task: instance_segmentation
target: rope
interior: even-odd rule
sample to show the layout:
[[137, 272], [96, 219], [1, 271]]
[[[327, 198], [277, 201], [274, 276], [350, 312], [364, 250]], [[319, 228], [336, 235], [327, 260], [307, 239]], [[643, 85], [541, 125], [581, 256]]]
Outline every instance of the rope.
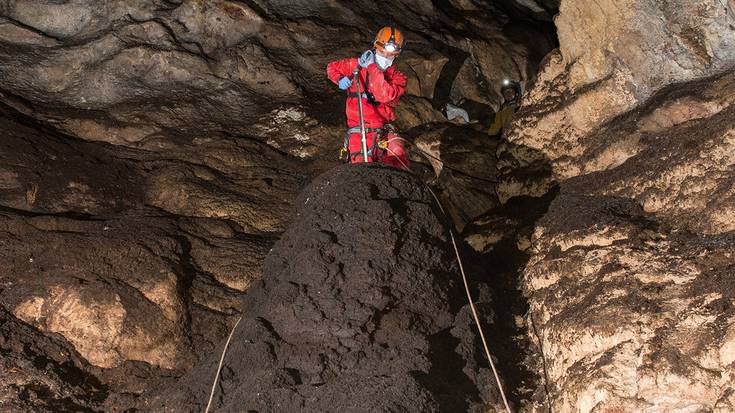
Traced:
[[[449, 232], [456, 258], [458, 262], [466, 293], [473, 317], [483, 345], [485, 353], [492, 370], [502, 399], [507, 413], [513, 413], [508, 402], [502, 385], [486, 339], [470, 292], [467, 279], [452, 229], [450, 227]], [[429, 190], [443, 214], [447, 216], [441, 203], [435, 193], [428, 185], [424, 183], [425, 187]], [[412, 173], [408, 167], [398, 155], [392, 149], [385, 147], [403, 166], [406, 171]], [[403, 139], [401, 138], [393, 138], [396, 139]]]
[[549, 413], [553, 413], [550, 393], [549, 388], [549, 384], [550, 380], [548, 376], [548, 372], [546, 358], [544, 355], [543, 341], [538, 332], [535, 321], [533, 317], [533, 314], [529, 311], [528, 315], [531, 329], [538, 343], [543, 372], [544, 374], [544, 387], [547, 405]]
[[459, 174], [475, 179], [483, 181], [490, 183], [498, 183], [498, 181], [480, 177], [471, 174], [447, 165], [439, 158], [428, 153], [420, 148], [414, 143], [409, 141], [404, 138], [396, 136], [395, 138], [390, 139], [386, 141], [386, 145], [394, 140], [400, 140], [412, 146], [415, 150], [419, 152], [423, 155], [427, 157], [435, 160], [442, 164], [443, 168], [451, 170]]
[[242, 319], [240, 316], [237, 321], [233, 327], [229, 335], [224, 347], [220, 358], [219, 363], [215, 377], [210, 394], [207, 406], [206, 407], [204, 413], [208, 413], [212, 404], [213, 398], [219, 378], [225, 355], [228, 348], [231, 340], [236, 328]]
[[464, 271], [462, 261], [459, 254], [454, 235], [452, 230], [450, 228], [449, 232], [460, 269], [471, 310], [484, 347], [485, 352], [492, 370], [507, 413], [512, 413], [512, 411], [507, 400], [500, 378], [494, 363], [486, 340], [471, 295], [468, 285], [467, 278]]

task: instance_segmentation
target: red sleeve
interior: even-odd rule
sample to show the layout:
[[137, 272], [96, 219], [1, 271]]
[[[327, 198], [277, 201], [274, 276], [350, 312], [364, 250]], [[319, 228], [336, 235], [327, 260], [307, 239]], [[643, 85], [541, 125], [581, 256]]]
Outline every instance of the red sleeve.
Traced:
[[351, 75], [357, 63], [357, 59], [353, 58], [350, 58], [342, 60], [334, 61], [327, 65], [327, 76], [333, 83], [337, 84], [342, 77], [349, 76]]
[[400, 98], [405, 91], [407, 80], [406, 76], [396, 70], [395, 69], [389, 77], [374, 64], [372, 64], [367, 68], [370, 78], [370, 84], [369, 82], [370, 91], [373, 95], [376, 101], [382, 103], [390, 103]]

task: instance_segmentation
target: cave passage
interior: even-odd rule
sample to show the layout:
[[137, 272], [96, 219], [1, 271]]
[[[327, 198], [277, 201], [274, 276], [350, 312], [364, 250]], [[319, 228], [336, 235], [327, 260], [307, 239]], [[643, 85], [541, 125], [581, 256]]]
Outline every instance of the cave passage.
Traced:
[[[528, 310], [518, 280], [529, 255], [520, 245], [556, 194], [503, 199], [501, 183], [520, 178], [547, 182], [551, 171], [543, 155], [530, 164], [507, 166], [508, 158], [523, 157], [534, 151], [483, 131], [501, 104], [500, 85], [507, 78], [531, 87], [543, 57], [559, 44], [551, 21], [559, 6], [551, 0], [393, 2], [177, 1], [133, 2], [29, 2], [12, 0], [0, 8], [0, 269], [0, 405], [17, 412], [84, 411], [202, 411], [223, 343], [238, 318], [245, 316], [232, 342], [214, 404], [241, 412], [243, 400], [261, 404], [258, 411], [325, 410], [362, 403], [370, 411], [466, 411], [498, 404], [499, 398], [472, 321], [466, 317], [466, 300], [444, 230], [451, 224], [463, 240], [460, 250], [468, 265], [471, 289], [512, 402], [517, 408], [538, 399], [542, 378], [535, 376], [526, 327], [515, 322]], [[436, 158], [413, 155], [414, 172], [438, 193], [450, 221], [444, 222], [422, 184], [404, 173], [371, 165], [362, 170], [339, 164], [336, 155], [344, 137], [345, 95], [324, 75], [328, 62], [358, 55], [372, 44], [372, 33], [388, 22], [404, 30], [410, 43], [394, 65], [408, 74], [407, 89], [396, 109], [396, 126], [415, 147]], [[468, 111], [471, 123], [448, 122], [441, 110], [450, 102]]]

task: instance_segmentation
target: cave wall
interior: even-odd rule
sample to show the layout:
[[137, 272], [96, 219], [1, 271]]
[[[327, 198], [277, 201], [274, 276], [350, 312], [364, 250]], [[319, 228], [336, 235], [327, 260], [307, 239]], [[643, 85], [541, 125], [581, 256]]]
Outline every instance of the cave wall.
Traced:
[[664, 2], [631, 0], [627, 1], [584, 2], [568, 0], [561, 3], [559, 15], [555, 18], [560, 44], [559, 50], [547, 56], [535, 87], [524, 100], [524, 107], [509, 140], [544, 152], [553, 162], [555, 175], [565, 178], [606, 168], [621, 160], [584, 164], [578, 163], [595, 142], [594, 135], [599, 129], [619, 116], [642, 105], [657, 92], [668, 86], [710, 77], [732, 69], [735, 64], [735, 52], [733, 32], [733, 2], [716, 1], [698, 2], [685, 0]]
[[[498, 104], [497, 83], [506, 76], [526, 80], [535, 76], [536, 64], [556, 41], [549, 24], [554, 7], [534, 2], [440, 1], [363, 2], [331, 1], [184, 1], [0, 0], [0, 213], [0, 348], [1, 352], [0, 405], [14, 411], [125, 411], [144, 392], [172, 382], [214, 350], [236, 321], [243, 293], [262, 276], [261, 263], [283, 229], [297, 193], [317, 174], [337, 164], [335, 154], [343, 138], [343, 95], [325, 80], [324, 68], [331, 59], [355, 56], [369, 46], [373, 31], [392, 20], [407, 32], [409, 45], [398, 63], [409, 76], [409, 92], [398, 109], [402, 129], [444, 119], [437, 109], [444, 99], [465, 97], [489, 108]], [[483, 203], [495, 195], [476, 194]]]
[[[528, 411], [733, 411], [733, 341], [732, 252], [735, 248], [734, 114], [735, 6], [734, 0], [690, 1], [472, 0], [375, 2], [317, 1], [28, 1], [1, 0], [0, 5], [0, 94], [3, 135], [0, 157], [0, 215], [2, 335], [2, 401], [16, 411], [72, 409], [122, 410], [143, 393], [187, 372], [224, 337], [236, 318], [242, 293], [261, 276], [260, 264], [284, 225], [296, 193], [318, 172], [337, 164], [331, 159], [342, 140], [342, 96], [324, 78], [324, 66], [333, 59], [356, 55], [368, 46], [372, 31], [392, 20], [405, 30], [410, 43], [397, 65], [409, 75], [408, 94], [398, 108], [403, 130], [444, 119], [436, 108], [461, 98], [497, 109], [499, 80], [517, 78], [530, 89], [507, 141], [483, 145], [485, 136], [448, 125], [416, 139], [451, 166], [470, 169], [476, 177], [439, 175], [453, 204], [448, 213], [464, 224], [490, 208], [490, 213], [472, 224], [471, 244], [484, 253], [504, 241], [526, 257], [516, 274], [529, 312], [517, 315], [534, 349], [526, 367], [536, 371], [535, 398], [522, 406]], [[517, 204], [534, 203], [540, 219], [518, 216]]]
[[[26, 113], [76, 137], [131, 146], [148, 138], [169, 133], [192, 135], [216, 131], [253, 136], [300, 157], [314, 156], [325, 137], [339, 138], [341, 121], [337, 89], [327, 81], [323, 71], [328, 61], [357, 55], [368, 46], [377, 28], [392, 21], [405, 30], [410, 45], [399, 61], [410, 78], [409, 95], [401, 109], [417, 117], [405, 127], [441, 117], [428, 103], [434, 99], [434, 85], [447, 60], [458, 60], [456, 73], [448, 73], [453, 95], [497, 106], [499, 82], [508, 76], [524, 81], [533, 77], [539, 60], [554, 46], [553, 30], [533, 26], [533, 20], [551, 18], [547, 7], [527, 14], [525, 20], [513, 19], [529, 9], [508, 1], [506, 7], [488, 2], [453, 2], [403, 1], [389, 4], [321, 1], [298, 2], [170, 1], [108, 1], [32, 2], [5, 0], [0, 4], [0, 72], [3, 78], [2, 99]], [[516, 39], [507, 34], [520, 24], [527, 36]]]
[[[478, 225], [501, 223], [498, 238], [509, 237], [526, 255], [527, 261], [520, 269], [520, 284], [529, 310], [525, 315], [528, 340], [535, 345], [539, 398], [527, 408], [539, 412], [611, 412], [732, 411], [734, 407], [732, 337], [735, 303], [731, 294], [735, 222], [734, 94], [735, 40], [735, 3], [731, 1], [612, 1], [592, 2], [563, 0], [556, 21], [561, 47], [547, 58], [506, 142], [498, 149], [501, 178], [499, 197], [506, 204], [531, 195], [549, 209], [523, 232], [502, 231], [503, 215], [488, 215]], [[479, 247], [492, 250], [494, 241], [486, 234], [473, 233]]]

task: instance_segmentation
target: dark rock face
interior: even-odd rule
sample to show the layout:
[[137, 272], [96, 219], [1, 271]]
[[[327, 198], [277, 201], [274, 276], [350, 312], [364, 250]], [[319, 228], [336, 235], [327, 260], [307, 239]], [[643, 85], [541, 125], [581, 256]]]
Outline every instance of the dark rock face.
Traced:
[[[440, 159], [414, 158], [415, 166], [431, 179], [451, 218], [477, 253], [474, 273], [493, 282], [493, 292], [478, 287], [485, 324], [498, 309], [492, 340], [510, 391], [524, 412], [710, 411], [720, 413], [735, 411], [735, 316], [732, 278], [735, 222], [735, 92], [734, 1], [453, 0], [376, 2], [337, 1], [115, 0], [0, 0], [0, 385], [0, 410], [16, 412], [63, 411], [201, 411], [208, 395], [222, 341], [243, 310], [214, 401], [217, 411], [484, 411], [497, 409], [498, 396], [478, 344], [441, 218], [425, 190], [409, 175], [375, 166], [342, 167], [318, 179], [298, 201], [294, 198], [308, 180], [338, 163], [332, 157], [342, 141], [343, 95], [324, 78], [324, 67], [330, 60], [357, 55], [370, 45], [371, 32], [391, 20], [404, 30], [410, 42], [396, 65], [408, 75], [407, 93], [399, 105], [397, 126], [419, 147]], [[465, 126], [446, 124], [439, 108], [462, 99], [473, 119], [485, 119], [500, 101], [498, 86], [506, 76], [530, 85], [516, 121], [502, 140], [491, 140]], [[298, 214], [267, 260], [264, 280], [261, 265], [295, 205]], [[557, 12], [559, 49], [547, 55], [538, 78], [536, 65], [558, 41], [550, 22]]]
[[499, 202], [496, 192], [498, 177], [497, 151], [500, 141], [499, 137], [491, 137], [486, 134], [461, 125], [442, 124], [425, 128], [415, 128], [412, 132], [415, 149], [411, 154], [415, 160], [431, 165], [433, 172], [432, 181], [443, 204], [458, 230], [462, 230], [464, 226], [485, 212], [497, 206]]
[[[477, 411], [498, 401], [494, 382], [483, 358], [466, 302], [447, 230], [432, 197], [412, 175], [378, 166], [348, 165], [317, 178], [299, 198], [293, 221], [266, 259], [264, 277], [249, 289], [244, 298], [243, 316], [226, 357], [214, 405], [219, 412], [341, 411]], [[146, 406], [154, 411], [201, 411], [206, 402], [219, 355], [215, 354]]]
[[[131, 396], [159, 383], [167, 376], [183, 374], [204, 354], [212, 350], [234, 322], [240, 306], [240, 297], [252, 281], [259, 279], [262, 262], [269, 249], [295, 194], [307, 175], [290, 170], [288, 158], [254, 142], [222, 139], [192, 143], [166, 144], [166, 154], [82, 141], [40, 127], [27, 118], [3, 106], [1, 110], [0, 171], [2, 189], [0, 215], [0, 350], [2, 357], [2, 406], [18, 412], [58, 411], [64, 406], [75, 411], [114, 411], [129, 405]], [[267, 209], [256, 206], [262, 202], [272, 205]]]

